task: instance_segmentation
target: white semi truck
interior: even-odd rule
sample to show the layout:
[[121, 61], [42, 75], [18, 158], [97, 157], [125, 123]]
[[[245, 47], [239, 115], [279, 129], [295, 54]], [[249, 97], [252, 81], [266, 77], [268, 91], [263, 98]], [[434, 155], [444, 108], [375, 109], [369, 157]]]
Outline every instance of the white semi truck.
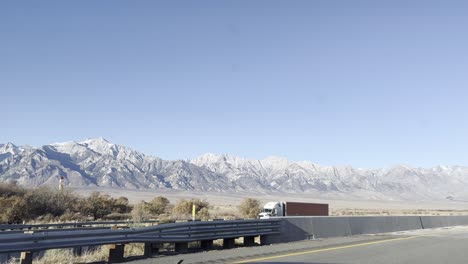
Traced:
[[329, 212], [328, 204], [309, 203], [287, 202], [267, 202], [264, 206], [259, 216], [260, 219], [266, 219], [271, 217], [290, 216], [328, 216]]

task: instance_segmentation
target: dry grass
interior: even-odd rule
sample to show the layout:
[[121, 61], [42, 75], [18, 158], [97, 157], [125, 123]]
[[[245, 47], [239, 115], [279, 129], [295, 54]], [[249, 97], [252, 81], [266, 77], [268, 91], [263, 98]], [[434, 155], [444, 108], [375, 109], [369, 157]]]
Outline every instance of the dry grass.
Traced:
[[135, 256], [142, 256], [144, 253], [144, 243], [133, 243], [129, 244], [126, 244], [125, 247], [124, 257]]
[[108, 254], [108, 246], [103, 246], [95, 248], [94, 250], [86, 250], [82, 252], [81, 256], [75, 255], [72, 249], [64, 249], [48, 250], [40, 257], [34, 259], [33, 262], [35, 264], [61, 263], [65, 264], [84, 263], [103, 261], [107, 260]]
[[[73, 249], [58, 249], [48, 250], [44, 252], [39, 256], [34, 258], [33, 264], [73, 264], [106, 261], [108, 257], [109, 251], [109, 246], [106, 245], [97, 247], [92, 250], [84, 250], [80, 256], [74, 253]], [[126, 244], [125, 249], [124, 257], [135, 256], [139, 256], [143, 255], [144, 247], [144, 243], [133, 243], [131, 244]], [[16, 264], [20, 263], [18, 259], [11, 259], [7, 264]]]
[[213, 241], [213, 246], [216, 247], [222, 247], [223, 245], [223, 239], [218, 239]]

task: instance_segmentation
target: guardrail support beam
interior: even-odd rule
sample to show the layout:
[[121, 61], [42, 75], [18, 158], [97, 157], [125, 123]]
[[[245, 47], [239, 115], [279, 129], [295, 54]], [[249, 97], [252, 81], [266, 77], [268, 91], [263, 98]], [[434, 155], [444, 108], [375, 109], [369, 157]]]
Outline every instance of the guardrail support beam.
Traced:
[[260, 238], [260, 245], [264, 245], [271, 244], [269, 240], [269, 236], [267, 235], [261, 235]]
[[186, 252], [188, 249], [188, 243], [175, 243], [175, 251], [178, 252]]
[[159, 248], [160, 244], [158, 243], [156, 243], [146, 242], [144, 246], [144, 256], [146, 257], [150, 257], [159, 253]]
[[227, 238], [223, 239], [223, 248], [226, 249], [234, 248], [235, 246], [235, 239], [233, 238]]
[[111, 263], [119, 263], [124, 261], [124, 250], [125, 244], [111, 244], [109, 250], [108, 262]]
[[203, 240], [205, 241], [201, 241], [201, 248], [205, 250], [211, 250], [213, 247], [213, 240]]
[[33, 254], [33, 252], [21, 252], [20, 263], [21, 264], [32, 264]]
[[247, 236], [245, 237], [244, 238], [244, 246], [254, 246], [255, 244], [255, 237], [253, 236]]

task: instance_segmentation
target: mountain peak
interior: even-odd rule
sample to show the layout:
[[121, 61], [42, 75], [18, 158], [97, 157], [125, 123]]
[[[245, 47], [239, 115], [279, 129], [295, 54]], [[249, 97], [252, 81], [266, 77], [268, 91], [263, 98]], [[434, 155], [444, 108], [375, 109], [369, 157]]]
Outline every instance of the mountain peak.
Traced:
[[249, 160], [235, 156], [227, 154], [220, 154], [206, 153], [193, 159], [190, 162], [194, 164], [201, 165], [205, 165], [215, 163], [222, 163], [237, 164], [241, 164]]
[[406, 170], [408, 171], [416, 169], [411, 166], [406, 164], [399, 164], [397, 165], [396, 165], [390, 168], [389, 170]]
[[18, 147], [16, 145], [10, 142], [7, 142], [4, 146], [13, 148]]
[[118, 156], [119, 148], [120, 147], [116, 145], [109, 142], [109, 141], [102, 137], [97, 137], [99, 138], [89, 138], [83, 141], [79, 142], [79, 144], [98, 153], [105, 155], [110, 155], [116, 157]]
[[278, 170], [283, 169], [289, 166], [290, 164], [290, 163], [287, 158], [282, 157], [274, 156], [270, 156], [262, 160], [261, 161], [261, 162], [264, 166], [272, 168]]
[[263, 161], [270, 162], [287, 163], [289, 163], [288, 159], [283, 157], [275, 156], [270, 156], [264, 159], [263, 160]]
[[103, 137], [99, 137], [95, 138], [87, 138], [86, 140], [79, 142], [82, 144], [112, 144], [112, 143]]
[[9, 153], [14, 154], [18, 153], [19, 149], [17, 146], [10, 142], [7, 143], [2, 145], [0, 145], [0, 153]]

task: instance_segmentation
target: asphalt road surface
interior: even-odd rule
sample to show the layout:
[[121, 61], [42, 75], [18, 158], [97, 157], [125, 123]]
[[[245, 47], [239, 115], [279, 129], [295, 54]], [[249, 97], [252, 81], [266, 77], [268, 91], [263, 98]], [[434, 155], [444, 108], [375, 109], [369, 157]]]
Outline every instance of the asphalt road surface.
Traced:
[[268, 263], [272, 264], [281, 263], [337, 264], [379, 264], [402, 263], [423, 264], [468, 263], [468, 226], [437, 229], [430, 229], [414, 231], [390, 233], [389, 234], [325, 239], [267, 246], [231, 249], [232, 250], [213, 251], [149, 259], [137, 261], [137, 263], [176, 263], [183, 259], [182, 264], [191, 263]]

